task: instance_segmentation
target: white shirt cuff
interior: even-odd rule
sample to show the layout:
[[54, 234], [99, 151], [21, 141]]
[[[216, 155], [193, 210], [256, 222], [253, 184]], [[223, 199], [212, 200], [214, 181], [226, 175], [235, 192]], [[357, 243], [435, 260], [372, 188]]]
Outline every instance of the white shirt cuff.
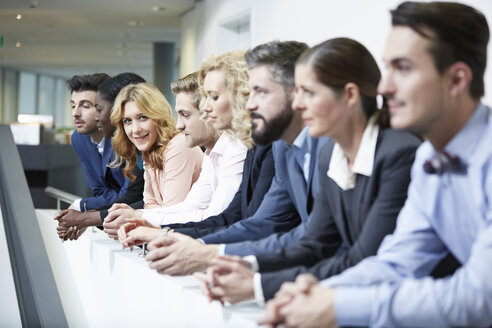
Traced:
[[72, 206], [73, 204], [73, 209], [74, 209], [80, 212], [81, 210], [81, 205], [80, 207], [81, 201], [83, 199], [79, 198], [74, 200]]
[[259, 265], [256, 256], [252, 255], [248, 255], [248, 256], [243, 257], [243, 261], [244, 260], [250, 263], [250, 268], [254, 273], [259, 272]]
[[254, 292], [255, 302], [260, 306], [265, 306], [265, 301], [261, 283], [261, 274], [259, 273], [255, 273], [253, 277], [254, 287]]
[[225, 255], [225, 249], [226, 245], [224, 244], [219, 244], [218, 251], [218, 255], [221, 256]]
[[199, 238], [195, 240], [197, 240], [198, 241], [202, 243], [203, 244], [207, 244], [202, 240], [204, 239]]
[[[162, 213], [157, 213], [146, 210], [140, 210], [142, 213], [142, 218], [151, 224], [156, 226], [160, 226], [162, 223], [162, 218], [165, 215]], [[162, 217], [159, 217], [161, 216], [162, 214]]]

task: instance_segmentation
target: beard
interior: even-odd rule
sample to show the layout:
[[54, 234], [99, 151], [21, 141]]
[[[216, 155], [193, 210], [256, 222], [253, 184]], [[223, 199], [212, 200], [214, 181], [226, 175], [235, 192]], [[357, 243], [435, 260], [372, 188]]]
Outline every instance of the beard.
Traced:
[[260, 130], [256, 130], [258, 124], [252, 123], [252, 138], [255, 143], [259, 145], [268, 145], [274, 141], [279, 140], [284, 132], [291, 122], [294, 115], [294, 113], [291, 107], [291, 103], [286, 101], [286, 102], [282, 110], [274, 117], [270, 121], [266, 121], [266, 119], [261, 115], [255, 112], [251, 113], [251, 118], [264, 120], [264, 127]]

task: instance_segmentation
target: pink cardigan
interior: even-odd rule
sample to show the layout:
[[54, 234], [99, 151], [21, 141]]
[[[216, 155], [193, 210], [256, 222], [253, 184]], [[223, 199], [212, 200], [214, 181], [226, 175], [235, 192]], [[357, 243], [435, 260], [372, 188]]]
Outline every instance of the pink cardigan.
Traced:
[[203, 157], [203, 151], [198, 147], [188, 148], [185, 143], [185, 136], [181, 133], [171, 139], [163, 153], [163, 170], [152, 169], [149, 165], [145, 166], [144, 181], [145, 179], [144, 192], [144, 209], [170, 206], [182, 202], [186, 197], [192, 185], [198, 178], [200, 174]]

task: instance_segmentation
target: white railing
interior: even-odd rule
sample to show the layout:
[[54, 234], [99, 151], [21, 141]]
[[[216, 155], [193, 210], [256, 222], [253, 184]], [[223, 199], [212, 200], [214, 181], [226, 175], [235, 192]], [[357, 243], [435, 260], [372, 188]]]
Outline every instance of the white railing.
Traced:
[[53, 187], [48, 186], [45, 189], [46, 194], [57, 199], [57, 210], [60, 211], [60, 205], [61, 201], [65, 202], [65, 203], [69, 204], [73, 203], [74, 200], [81, 198], [81, 197], [61, 190]]

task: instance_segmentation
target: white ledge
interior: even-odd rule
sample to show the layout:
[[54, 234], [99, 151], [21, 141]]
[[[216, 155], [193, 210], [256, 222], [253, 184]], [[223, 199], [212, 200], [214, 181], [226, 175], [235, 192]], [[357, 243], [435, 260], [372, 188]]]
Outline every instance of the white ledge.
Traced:
[[217, 302], [209, 303], [200, 289], [199, 282], [193, 276], [175, 277], [161, 275], [148, 267], [148, 263], [137, 255], [141, 250], [122, 250], [119, 242], [109, 239], [107, 235], [97, 229], [93, 232], [89, 229], [76, 241], [60, 242], [56, 232], [57, 222], [52, 219], [57, 213], [53, 210], [36, 210], [37, 217], [67, 320], [70, 327], [133, 327], [137, 326], [154, 327], [256, 327], [256, 321], [263, 313], [263, 309], [251, 303], [223, 307]]

